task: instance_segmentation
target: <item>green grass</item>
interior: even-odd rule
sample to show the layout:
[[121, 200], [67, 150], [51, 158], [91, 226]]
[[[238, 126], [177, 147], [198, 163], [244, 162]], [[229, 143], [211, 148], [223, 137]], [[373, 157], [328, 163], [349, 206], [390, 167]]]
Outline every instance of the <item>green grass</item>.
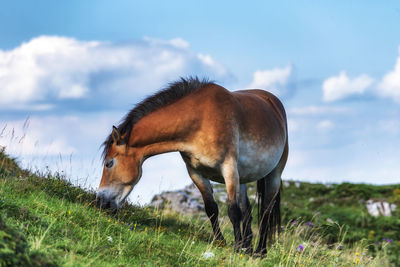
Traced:
[[[334, 224], [320, 224], [313, 220], [314, 226], [310, 227], [303, 223], [292, 224], [287, 215], [283, 214], [288, 222], [278, 241], [269, 250], [267, 257], [261, 259], [235, 253], [232, 246], [220, 247], [212, 242], [212, 232], [208, 221], [200, 220], [198, 216], [190, 217], [166, 211], [160, 211], [144, 207], [127, 205], [117, 214], [101, 211], [94, 206], [95, 194], [73, 186], [58, 175], [39, 176], [20, 169], [16, 163], [1, 151], [0, 156], [0, 266], [18, 265], [23, 266], [52, 266], [56, 265], [69, 266], [389, 266], [395, 264], [389, 262], [392, 256], [391, 248], [394, 244], [384, 243], [371, 249], [371, 242], [366, 238], [353, 242], [345, 241], [351, 230], [344, 232], [345, 227]], [[233, 240], [232, 228], [226, 215], [221, 225], [229, 245]], [[207, 259], [203, 256], [204, 252], [212, 252], [214, 256]], [[301, 244], [305, 247], [301, 253], [296, 249]], [[307, 213], [303, 219], [309, 219]], [[227, 206], [220, 206], [223, 211]]]

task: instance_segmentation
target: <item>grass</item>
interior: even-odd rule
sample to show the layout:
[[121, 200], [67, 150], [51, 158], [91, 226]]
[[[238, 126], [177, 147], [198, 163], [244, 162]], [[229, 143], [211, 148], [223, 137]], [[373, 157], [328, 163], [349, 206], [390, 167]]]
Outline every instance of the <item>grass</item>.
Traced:
[[[143, 207], [127, 205], [119, 213], [114, 214], [97, 209], [94, 205], [95, 194], [74, 186], [58, 175], [38, 175], [20, 169], [14, 160], [1, 151], [0, 156], [0, 266], [7, 266], [149, 266], [395, 266], [390, 261], [390, 248], [393, 244], [385, 243], [371, 251], [371, 243], [366, 239], [351, 243], [345, 241], [351, 230], [345, 231], [345, 227], [334, 223], [311, 227], [305, 223], [288, 221], [277, 242], [270, 249], [266, 258], [255, 258], [234, 252], [232, 246], [221, 247], [212, 242], [212, 232], [208, 221], [204, 221], [195, 216], [190, 217], [170, 212]], [[222, 228], [228, 243], [233, 242], [232, 228], [226, 216], [222, 222]], [[331, 234], [336, 237], [328, 241], [326, 233], [330, 226]], [[209, 258], [204, 257], [204, 252], [211, 252], [213, 256]]]

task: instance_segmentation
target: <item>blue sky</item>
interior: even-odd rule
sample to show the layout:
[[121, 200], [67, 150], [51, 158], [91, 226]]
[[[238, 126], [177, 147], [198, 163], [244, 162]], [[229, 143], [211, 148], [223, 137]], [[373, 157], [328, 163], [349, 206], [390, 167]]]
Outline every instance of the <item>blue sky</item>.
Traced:
[[[93, 187], [97, 186], [101, 170], [98, 147], [110, 130], [132, 106], [144, 97], [183, 75], [208, 76], [231, 90], [253, 87], [264, 88], [277, 94], [285, 104], [289, 120], [291, 150], [288, 165], [284, 173], [285, 178], [310, 181], [341, 182], [394, 183], [400, 181], [400, 150], [400, 26], [400, 3], [393, 1], [253, 1], [248, 3], [228, 1], [112, 1], [10, 1], [3, 2], [0, 12], [0, 144], [27, 165], [62, 170], [79, 182], [85, 181]], [[152, 194], [164, 189], [178, 188], [190, 182], [182, 163], [175, 154], [157, 157], [146, 162], [143, 179], [131, 198], [147, 202]], [[29, 116], [29, 126], [23, 126]]]

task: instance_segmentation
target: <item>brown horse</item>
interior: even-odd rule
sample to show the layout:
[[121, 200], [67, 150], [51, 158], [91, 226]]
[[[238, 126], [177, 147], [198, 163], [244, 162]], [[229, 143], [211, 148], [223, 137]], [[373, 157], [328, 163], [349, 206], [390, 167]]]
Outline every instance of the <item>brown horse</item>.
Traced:
[[281, 177], [288, 155], [288, 140], [286, 116], [284, 108], [278, 98], [268, 92], [261, 90], [247, 90], [231, 92], [216, 84], [205, 80], [201, 81], [197, 78], [182, 79], [144, 100], [128, 113], [118, 128], [114, 127], [112, 132], [104, 143], [104, 169], [97, 195], [98, 203], [100, 207], [118, 209], [141, 177], [143, 161], [154, 155], [175, 151], [179, 151], [186, 165], [189, 175], [202, 194], [206, 212], [211, 222], [216, 241], [225, 242], [218, 223], [218, 207], [213, 197], [213, 191], [209, 180], [225, 184], [228, 195], [228, 214], [234, 228], [235, 248], [252, 252], [251, 208], [246, 189], [246, 183], [257, 181], [257, 189], [259, 201], [259, 217], [260, 237], [255, 254], [265, 254], [267, 237], [270, 242], [280, 226], [280, 197]]

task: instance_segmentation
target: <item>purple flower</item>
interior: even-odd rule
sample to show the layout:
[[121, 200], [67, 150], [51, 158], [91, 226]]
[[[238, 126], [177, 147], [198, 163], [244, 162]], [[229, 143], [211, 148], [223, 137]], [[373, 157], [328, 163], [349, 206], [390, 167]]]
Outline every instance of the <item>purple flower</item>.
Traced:
[[312, 227], [314, 225], [310, 222], [305, 223], [308, 225], [306, 226]]
[[377, 241], [374, 243], [377, 245], [379, 245], [379, 242]]
[[304, 247], [301, 243], [297, 248], [297, 251], [301, 253], [304, 249]]
[[297, 220], [293, 220], [292, 223], [293, 225], [297, 225]]
[[393, 239], [385, 238], [382, 239], [383, 242], [387, 242], [391, 244], [393, 241]]

